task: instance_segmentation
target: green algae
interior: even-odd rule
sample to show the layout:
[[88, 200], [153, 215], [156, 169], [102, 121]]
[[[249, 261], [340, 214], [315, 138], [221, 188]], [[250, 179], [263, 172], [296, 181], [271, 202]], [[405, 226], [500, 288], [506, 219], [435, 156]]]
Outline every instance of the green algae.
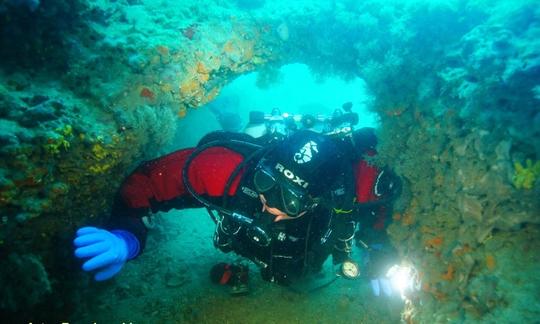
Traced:
[[540, 175], [540, 161], [533, 162], [531, 159], [527, 159], [524, 166], [519, 162], [515, 162], [514, 165], [515, 173], [513, 177], [513, 184], [516, 189], [524, 189], [528, 190], [532, 189]]

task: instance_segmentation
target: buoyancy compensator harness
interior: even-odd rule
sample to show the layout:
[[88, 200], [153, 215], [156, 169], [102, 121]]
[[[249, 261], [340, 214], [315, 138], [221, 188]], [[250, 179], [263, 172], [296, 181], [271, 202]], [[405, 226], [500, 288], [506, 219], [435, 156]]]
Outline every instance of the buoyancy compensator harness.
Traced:
[[[270, 264], [261, 263], [260, 260], [252, 260], [261, 266], [268, 267], [272, 272], [273, 249], [271, 244], [272, 238], [272, 234], [271, 229], [267, 226], [262, 226], [252, 218], [233, 211], [227, 207], [228, 193], [234, 180], [243, 169], [245, 167], [254, 161], [258, 161], [278, 143], [274, 143], [264, 146], [253, 142], [243, 136], [237, 136], [242, 134], [222, 132], [217, 131], [204, 138], [199, 143], [197, 147], [186, 160], [185, 165], [182, 171], [182, 177], [184, 185], [188, 192], [198, 201], [204, 205], [211, 218], [217, 226], [223, 226], [223, 223], [235, 223], [246, 228], [246, 232], [251, 233], [250, 238], [264, 246], [270, 246]], [[238, 164], [229, 177], [226, 183], [222, 200], [221, 205], [216, 204], [203, 197], [194, 190], [189, 180], [188, 173], [189, 168], [194, 159], [205, 150], [212, 147], [224, 147], [237, 151], [240, 149], [239, 153], [245, 156], [244, 160]], [[305, 245], [304, 268], [302, 272], [306, 272], [307, 266], [308, 243], [311, 225], [311, 218], [308, 224]], [[238, 233], [239, 229], [235, 229], [232, 234]], [[212, 139], [206, 141], [205, 138]]]

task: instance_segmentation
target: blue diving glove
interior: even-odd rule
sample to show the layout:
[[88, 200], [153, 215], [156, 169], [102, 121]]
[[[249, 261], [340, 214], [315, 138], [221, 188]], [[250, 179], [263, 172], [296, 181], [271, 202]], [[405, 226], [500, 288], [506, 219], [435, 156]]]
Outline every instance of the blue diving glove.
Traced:
[[81, 268], [85, 271], [89, 271], [98, 270], [94, 277], [95, 281], [101, 281], [109, 279], [118, 273], [127, 260], [134, 258], [139, 253], [140, 247], [139, 241], [134, 234], [124, 230], [117, 230], [109, 231], [93, 227], [84, 227], [79, 229], [73, 242], [75, 248], [75, 257], [82, 259], [87, 259]]
[[397, 258], [397, 254], [394, 249], [384, 244], [371, 244], [368, 255], [367, 268], [367, 272], [370, 279], [371, 288], [374, 295], [378, 297], [381, 293], [385, 296], [390, 297], [394, 295], [394, 290], [390, 280], [386, 277], [386, 273], [390, 267], [395, 261]]
[[390, 297], [394, 294], [394, 290], [391, 283], [389, 279], [385, 277], [378, 277], [380, 278], [371, 279], [370, 282], [372, 291], [374, 295], [375, 296], [379, 297], [381, 293], [382, 292], [385, 296]]

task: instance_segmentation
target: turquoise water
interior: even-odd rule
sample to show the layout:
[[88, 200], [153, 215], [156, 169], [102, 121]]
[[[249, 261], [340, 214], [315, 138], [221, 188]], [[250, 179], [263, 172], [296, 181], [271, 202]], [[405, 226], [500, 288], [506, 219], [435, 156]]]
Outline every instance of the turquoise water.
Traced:
[[[196, 145], [200, 138], [209, 132], [223, 129], [227, 130], [242, 131], [249, 124], [249, 113], [253, 111], [259, 111], [269, 114], [273, 108], [279, 108], [281, 112], [293, 115], [318, 114], [330, 118], [336, 109], [341, 110], [341, 106], [346, 102], [352, 102], [354, 112], [358, 114], [359, 121], [356, 127], [378, 127], [379, 122], [376, 114], [368, 109], [373, 99], [366, 88], [364, 81], [360, 77], [353, 80], [347, 80], [337, 77], [326, 77], [320, 80], [310, 71], [308, 66], [301, 64], [289, 64], [281, 67], [276, 73], [278, 77], [274, 82], [262, 88], [257, 85], [261, 73], [254, 72], [239, 76], [223, 88], [215, 100], [192, 112], [178, 123], [177, 133], [171, 144], [171, 150], [192, 146]], [[238, 125], [229, 129], [221, 124], [219, 120], [220, 114], [229, 114], [237, 116], [239, 120]]]

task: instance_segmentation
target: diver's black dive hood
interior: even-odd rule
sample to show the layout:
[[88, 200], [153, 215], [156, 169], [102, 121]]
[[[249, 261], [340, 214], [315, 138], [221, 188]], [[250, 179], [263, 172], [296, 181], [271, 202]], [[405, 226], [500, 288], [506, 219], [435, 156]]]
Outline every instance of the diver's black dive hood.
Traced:
[[279, 181], [289, 185], [300, 191], [306, 192], [313, 197], [318, 197], [333, 184], [335, 180], [342, 172], [342, 160], [344, 153], [339, 148], [337, 142], [331, 138], [315, 132], [307, 130], [302, 130], [297, 132], [278, 144], [264, 155], [259, 163], [259, 167], [264, 167], [265, 170], [272, 172], [273, 176]]

